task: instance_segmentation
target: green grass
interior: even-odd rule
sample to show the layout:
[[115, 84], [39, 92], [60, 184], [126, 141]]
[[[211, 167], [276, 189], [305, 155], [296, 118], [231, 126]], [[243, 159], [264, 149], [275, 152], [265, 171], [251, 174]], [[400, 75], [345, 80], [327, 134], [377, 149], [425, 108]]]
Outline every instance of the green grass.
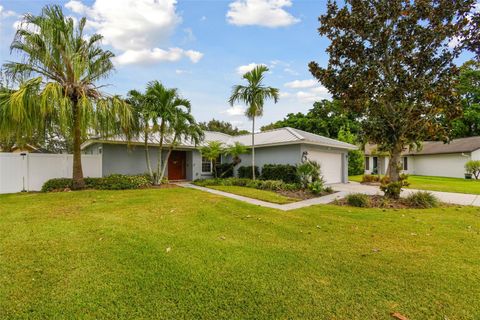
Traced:
[[209, 188], [226, 192], [255, 199], [278, 204], [285, 204], [295, 202], [300, 200], [284, 196], [275, 192], [266, 190], [261, 190], [253, 188], [238, 186], [206, 186]]
[[342, 319], [391, 319], [390, 312], [399, 312], [412, 319], [480, 319], [480, 211], [476, 208], [448, 207], [424, 210], [386, 210], [328, 206], [317, 206], [286, 212], [255, 206], [196, 190], [175, 188], [120, 191], [92, 191], [42, 194], [0, 195], [0, 319]]
[[[437, 191], [460, 193], [480, 194], [480, 180], [469, 180], [461, 178], [436, 177], [432, 176], [421, 176], [411, 175], [408, 179], [411, 185], [407, 188], [415, 189]], [[361, 182], [362, 178], [362, 174], [357, 176], [350, 176], [349, 179], [351, 181]]]

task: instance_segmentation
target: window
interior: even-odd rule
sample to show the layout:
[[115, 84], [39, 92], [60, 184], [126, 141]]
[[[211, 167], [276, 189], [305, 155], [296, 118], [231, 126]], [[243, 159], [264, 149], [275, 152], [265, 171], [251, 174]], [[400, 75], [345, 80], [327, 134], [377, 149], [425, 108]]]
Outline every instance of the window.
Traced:
[[212, 171], [212, 164], [210, 160], [204, 157], [202, 157], [202, 172], [205, 173], [211, 173]]
[[374, 174], [378, 174], [378, 157], [373, 157], [373, 164], [372, 173]]
[[407, 157], [403, 157], [403, 170], [407, 171], [408, 169], [408, 159]]
[[369, 157], [365, 157], [365, 170], [370, 170], [370, 159]]

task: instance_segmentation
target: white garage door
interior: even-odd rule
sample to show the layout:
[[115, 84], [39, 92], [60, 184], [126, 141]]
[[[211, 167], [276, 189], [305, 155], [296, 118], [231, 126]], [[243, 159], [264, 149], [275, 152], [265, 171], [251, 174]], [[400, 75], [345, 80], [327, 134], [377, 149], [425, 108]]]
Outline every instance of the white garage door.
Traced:
[[308, 150], [308, 159], [316, 161], [321, 164], [321, 168], [322, 174], [326, 183], [342, 183], [342, 154], [336, 153], [332, 153], [312, 150]]

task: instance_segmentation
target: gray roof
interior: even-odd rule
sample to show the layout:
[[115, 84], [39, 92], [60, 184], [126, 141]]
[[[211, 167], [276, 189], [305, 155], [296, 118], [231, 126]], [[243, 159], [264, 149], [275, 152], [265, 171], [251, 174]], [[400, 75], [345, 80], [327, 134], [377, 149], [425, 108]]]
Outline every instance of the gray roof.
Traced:
[[[439, 154], [462, 153], [469, 153], [480, 149], [480, 136], [476, 136], [472, 137], [462, 138], [451, 140], [448, 144], [441, 141], [426, 141], [422, 142], [422, 147], [418, 150], [414, 150], [406, 148], [402, 154], [405, 155], [430, 155]], [[374, 155], [376, 152], [376, 145], [368, 144], [365, 147], [365, 155]]]
[[[333, 139], [310, 133], [300, 130], [287, 127], [267, 131], [255, 133], [255, 147], [261, 147], [279, 145], [303, 143], [351, 150], [358, 149], [353, 145]], [[232, 136], [219, 132], [205, 131], [205, 138], [201, 145], [204, 145], [210, 141], [219, 141], [227, 145], [231, 145], [236, 142], [240, 142], [246, 146], [251, 146], [251, 134]], [[96, 142], [109, 143], [127, 143], [127, 140], [121, 136], [117, 136], [106, 139], [90, 139], [83, 144], [82, 148]], [[183, 140], [180, 144], [181, 147], [192, 148], [196, 147], [190, 140]], [[149, 144], [159, 145], [159, 135], [149, 136]], [[130, 139], [130, 144], [143, 144], [143, 137]], [[168, 145], [171, 140], [170, 136], [164, 139], [164, 144]]]

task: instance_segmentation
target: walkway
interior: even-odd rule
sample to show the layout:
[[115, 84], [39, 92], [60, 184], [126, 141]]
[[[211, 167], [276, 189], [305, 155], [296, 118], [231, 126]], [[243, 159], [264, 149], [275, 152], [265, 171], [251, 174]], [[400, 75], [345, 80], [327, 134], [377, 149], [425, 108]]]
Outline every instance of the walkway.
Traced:
[[[182, 187], [184, 187], [195, 189], [234, 199], [255, 205], [286, 211], [308, 207], [313, 205], [326, 204], [333, 202], [336, 199], [340, 199], [351, 193], [362, 193], [370, 195], [382, 194], [382, 193], [377, 186], [364, 185], [357, 182], [351, 182], [347, 184], [334, 184], [330, 186], [337, 192], [326, 196], [281, 205], [229, 193], [199, 186], [194, 185], [190, 183], [180, 182], [176, 184]], [[453, 193], [433, 191], [428, 191], [437, 197], [442, 202], [453, 204], [463, 205], [480, 206], [480, 195]], [[412, 193], [426, 190], [405, 189], [400, 196], [405, 197]]]

